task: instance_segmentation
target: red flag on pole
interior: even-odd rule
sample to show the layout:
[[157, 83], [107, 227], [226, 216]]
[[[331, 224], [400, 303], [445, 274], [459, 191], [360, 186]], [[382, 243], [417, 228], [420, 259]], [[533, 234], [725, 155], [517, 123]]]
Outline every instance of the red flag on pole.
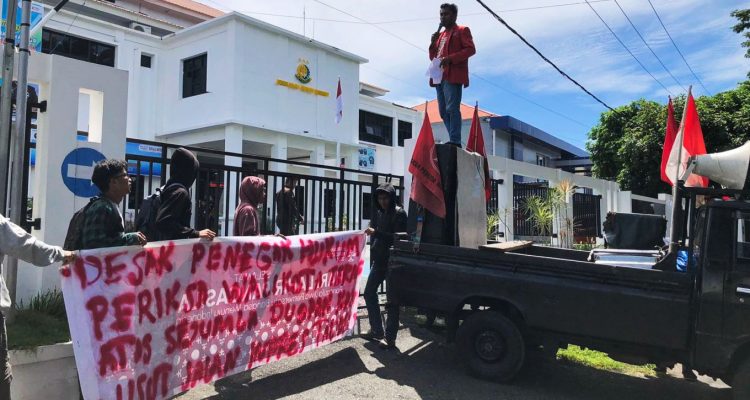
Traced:
[[432, 129], [427, 112], [425, 112], [425, 117], [414, 150], [408, 170], [412, 175], [412, 186], [410, 195], [410, 199], [414, 201], [435, 215], [441, 218], [445, 218], [446, 214], [446, 209], [440, 173], [437, 163], [437, 157]]
[[[689, 89], [686, 105], [683, 113], [682, 120], [673, 145], [671, 149], [670, 154], [665, 171], [668, 177], [673, 181], [673, 186], [676, 182], [676, 178], [683, 174], [687, 167], [687, 162], [690, 157], [695, 155], [706, 154], [706, 150], [696, 106], [690, 90]], [[685, 186], [700, 187], [707, 187], [709, 179], [692, 173], [685, 181]]]
[[340, 78], [339, 78], [338, 82], [336, 98], [336, 110], [335, 121], [338, 125], [340, 123], [343, 117], [343, 101], [341, 85]]
[[666, 170], [667, 164], [671, 150], [677, 134], [677, 124], [674, 115], [674, 110], [672, 101], [670, 96], [668, 106], [668, 111], [664, 144], [661, 162], [661, 180], [668, 184], [672, 185], [672, 177], [667, 176]]
[[478, 103], [476, 103], [474, 112], [466, 149], [468, 152], [475, 152], [483, 156], [484, 164], [485, 188], [486, 200], [489, 200], [491, 196], [491, 191], [489, 171], [483, 135], [478, 115]]

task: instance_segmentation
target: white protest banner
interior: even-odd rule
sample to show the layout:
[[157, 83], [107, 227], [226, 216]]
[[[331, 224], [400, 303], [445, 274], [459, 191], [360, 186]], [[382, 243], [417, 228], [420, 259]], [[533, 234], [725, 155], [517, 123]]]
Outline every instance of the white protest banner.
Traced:
[[357, 318], [358, 286], [364, 263], [361, 257], [366, 237], [361, 231], [288, 237], [250, 237], [218, 238], [213, 241], [183, 240], [150, 244], [145, 247], [126, 247], [83, 251], [75, 263], [62, 269], [62, 286], [82, 391], [86, 399], [148, 400], [165, 398], [205, 383], [325, 345], [350, 333]]

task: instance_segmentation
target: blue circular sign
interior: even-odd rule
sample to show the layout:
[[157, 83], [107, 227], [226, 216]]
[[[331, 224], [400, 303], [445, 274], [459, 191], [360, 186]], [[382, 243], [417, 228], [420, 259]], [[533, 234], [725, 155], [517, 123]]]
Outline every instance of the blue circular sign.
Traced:
[[67, 188], [76, 196], [89, 198], [100, 194], [100, 190], [95, 186], [91, 180], [94, 165], [98, 162], [106, 158], [104, 155], [95, 149], [82, 147], [72, 151], [65, 157], [61, 166], [61, 171], [62, 179]]

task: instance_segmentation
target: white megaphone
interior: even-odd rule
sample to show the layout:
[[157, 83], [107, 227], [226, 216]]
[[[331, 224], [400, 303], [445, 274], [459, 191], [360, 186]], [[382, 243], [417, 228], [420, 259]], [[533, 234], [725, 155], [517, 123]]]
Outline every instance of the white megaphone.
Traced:
[[692, 173], [706, 177], [728, 189], [735, 189], [739, 190], [750, 188], [749, 180], [750, 176], [749, 172], [750, 164], [750, 140], [742, 146], [731, 150], [722, 152], [700, 155], [692, 157], [688, 168], [692, 167]]

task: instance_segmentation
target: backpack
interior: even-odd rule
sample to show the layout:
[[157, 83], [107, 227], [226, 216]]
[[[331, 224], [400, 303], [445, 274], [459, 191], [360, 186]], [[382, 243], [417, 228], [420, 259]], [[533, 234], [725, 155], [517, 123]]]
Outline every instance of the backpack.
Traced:
[[74, 213], [70, 221], [64, 242], [63, 247], [64, 250], [72, 251], [79, 250], [83, 247], [82, 242], [82, 232], [85, 220], [85, 215], [87, 211], [94, 202], [100, 198], [98, 197], [92, 197], [88, 204]]
[[161, 188], [157, 188], [154, 193], [144, 198], [140, 206], [139, 211], [134, 221], [135, 225], [136, 231], [143, 233], [149, 241], [155, 241], [159, 240], [159, 234], [155, 225], [162, 200], [162, 193], [168, 188], [175, 185], [185, 188], [184, 185], [175, 182]]

